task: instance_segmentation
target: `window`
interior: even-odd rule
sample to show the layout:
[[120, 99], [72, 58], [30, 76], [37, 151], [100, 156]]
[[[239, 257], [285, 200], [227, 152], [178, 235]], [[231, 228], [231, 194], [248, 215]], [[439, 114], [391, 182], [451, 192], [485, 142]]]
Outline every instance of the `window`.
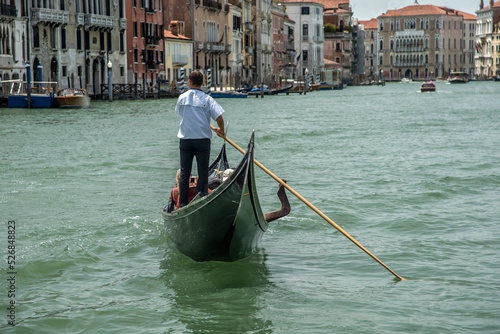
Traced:
[[303, 30], [302, 35], [304, 36], [308, 36], [308, 25], [309, 24], [305, 23], [303, 25]]
[[57, 49], [56, 40], [56, 30], [55, 28], [51, 28], [50, 30], [50, 34], [51, 48], [55, 49], [56, 47]]
[[61, 28], [61, 47], [62, 49], [66, 49], [67, 48], [66, 41], [66, 30], [65, 28]]
[[62, 67], [62, 76], [65, 77], [67, 76], [67, 67], [68, 66], [64, 65]]
[[305, 7], [301, 7], [301, 14], [304, 15], [309, 15], [310, 13], [310, 8], [306, 6]]
[[82, 40], [81, 29], [77, 28], [76, 32], [76, 36], [77, 50], [81, 50], [82, 48]]
[[302, 52], [303, 56], [302, 56], [304, 61], [307, 61], [308, 59], [308, 50], [303, 50]]
[[137, 27], [137, 22], [135, 21], [134, 20], [132, 24], [133, 28], [133, 37], [137, 37], [137, 32], [138, 34]]

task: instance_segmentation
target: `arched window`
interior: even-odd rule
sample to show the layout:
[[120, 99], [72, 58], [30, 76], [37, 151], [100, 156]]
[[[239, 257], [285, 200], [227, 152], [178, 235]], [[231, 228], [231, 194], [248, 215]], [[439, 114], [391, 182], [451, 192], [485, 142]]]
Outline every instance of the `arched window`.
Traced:
[[380, 41], [380, 46], [379, 50], [383, 50], [383, 40]]

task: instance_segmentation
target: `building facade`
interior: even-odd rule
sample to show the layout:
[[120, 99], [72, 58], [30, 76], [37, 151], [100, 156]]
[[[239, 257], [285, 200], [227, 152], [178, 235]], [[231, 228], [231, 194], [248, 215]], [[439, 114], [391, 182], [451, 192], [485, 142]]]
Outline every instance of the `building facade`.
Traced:
[[66, 0], [43, 1], [31, 0], [27, 13], [27, 23], [30, 36], [28, 45], [31, 51], [28, 60], [33, 69], [41, 67], [43, 71], [33, 71], [33, 79], [38, 80], [39, 73], [42, 72], [42, 81], [58, 82], [59, 87], [79, 87], [86, 88], [93, 96], [101, 95], [101, 84], [108, 84], [108, 63], [112, 64], [112, 74], [113, 82], [125, 82], [127, 65], [125, 36], [126, 24], [125, 0], [76, 0], [72, 1]]
[[296, 62], [297, 77], [301, 77], [307, 74], [312, 75], [314, 78], [321, 73], [324, 66], [324, 54], [323, 45], [325, 38], [323, 28], [323, 5], [315, 2], [295, 0], [288, 0], [284, 2], [286, 6], [286, 11], [288, 15], [296, 24], [294, 31], [294, 47], [297, 53]]
[[496, 62], [494, 59], [495, 48], [493, 47], [494, 41], [493, 36], [495, 28], [500, 21], [500, 1], [495, 2], [491, 1], [489, 6], [483, 7], [481, 2], [480, 10], [476, 11], [477, 16], [476, 37], [476, 43], [475, 47], [476, 49], [475, 61], [476, 73], [480, 79], [484, 79], [494, 75]]
[[377, 57], [378, 24], [378, 20], [376, 18], [366, 21], [359, 21], [359, 30], [364, 30], [364, 53], [360, 60], [364, 61], [364, 75], [361, 82], [371, 82], [374, 80], [378, 80], [378, 73], [379, 75]]
[[377, 59], [379, 74], [387, 80], [399, 80], [406, 78], [420, 80], [426, 80], [437, 77], [446, 78], [452, 72], [466, 70], [466, 60], [464, 56], [464, 51], [468, 46], [464, 39], [464, 18], [469, 18], [470, 15], [453, 9], [431, 5], [415, 5], [396, 10], [391, 10], [378, 17]]
[[3, 1], [0, 10], [0, 81], [15, 79], [21, 79], [26, 80], [25, 61], [29, 58], [30, 50], [28, 46], [28, 41], [29, 37], [25, 18], [27, 15], [27, 9], [24, 1], [17, 0], [15, 1]]
[[163, 5], [162, 0], [131, 0], [131, 6], [126, 6], [127, 22], [127, 32], [126, 36], [127, 52], [126, 51], [128, 65], [126, 79], [127, 83], [136, 83], [145, 84], [147, 88], [152, 88], [157, 83], [158, 79], [166, 77], [166, 71], [164, 63], [163, 22]]

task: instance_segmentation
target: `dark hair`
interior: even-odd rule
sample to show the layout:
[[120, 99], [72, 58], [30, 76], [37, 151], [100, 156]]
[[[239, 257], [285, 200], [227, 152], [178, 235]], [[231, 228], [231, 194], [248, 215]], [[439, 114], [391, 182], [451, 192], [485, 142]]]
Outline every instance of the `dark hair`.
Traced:
[[203, 82], [203, 74], [199, 71], [194, 71], [189, 74], [189, 78], [194, 86], [202, 86]]

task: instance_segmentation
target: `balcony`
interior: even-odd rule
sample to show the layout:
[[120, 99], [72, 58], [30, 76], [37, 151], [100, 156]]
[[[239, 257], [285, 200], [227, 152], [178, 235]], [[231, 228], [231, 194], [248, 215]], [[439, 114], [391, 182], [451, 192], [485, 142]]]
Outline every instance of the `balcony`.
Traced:
[[224, 44], [214, 44], [216, 43], [212, 44], [212, 51], [216, 53], [223, 53], [224, 51]]
[[211, 52], [212, 50], [213, 42], [205, 42], [204, 45], [204, 51], [207, 52]]
[[216, 1], [212, 0], [202, 0], [202, 3], [204, 7], [211, 11], [218, 11], [222, 10], [222, 4]]
[[110, 16], [99, 15], [95, 14], [85, 14], [85, 29], [96, 30], [109, 30], [113, 29], [114, 25], [114, 18]]
[[65, 11], [53, 9], [41, 8], [32, 8], [32, 25], [36, 25], [40, 23], [45, 23], [54, 25], [58, 26], [61, 25], [65, 25], [69, 23], [69, 11]]
[[84, 25], [85, 23], [85, 14], [81, 13], [76, 13], [76, 23], [77, 27], [80, 27]]
[[161, 40], [161, 37], [157, 36], [147, 36], [146, 38], [145, 36], [146, 46], [149, 47], [153, 47], [153, 48], [159, 45], [159, 41]]
[[308, 41], [309, 40], [309, 36], [305, 35], [303, 35], [302, 38], [303, 41]]
[[253, 54], [253, 47], [251, 46], [246, 46], [245, 49], [246, 54], [249, 55]]
[[184, 66], [188, 64], [188, 56], [186, 55], [173, 54], [172, 57], [172, 64], [175, 66]]
[[15, 5], [0, 4], [0, 22], [10, 22], [14, 20], [17, 16], [17, 10]]
[[203, 49], [203, 42], [196, 41], [194, 44], [195, 53], [196, 52], [201, 52]]
[[247, 33], [247, 34], [252, 32], [253, 30], [253, 22], [248, 21], [250, 22], [244, 22], [245, 33]]
[[231, 46], [230, 44], [226, 44], [225, 47], [225, 52], [226, 54], [230, 54], [231, 52]]
[[261, 44], [261, 48], [262, 52], [267, 53], [272, 53], [274, 48], [274, 46], [273, 45]]
[[126, 18], [120, 18], [119, 21], [120, 30], [126, 30], [127, 26], [127, 22]]

